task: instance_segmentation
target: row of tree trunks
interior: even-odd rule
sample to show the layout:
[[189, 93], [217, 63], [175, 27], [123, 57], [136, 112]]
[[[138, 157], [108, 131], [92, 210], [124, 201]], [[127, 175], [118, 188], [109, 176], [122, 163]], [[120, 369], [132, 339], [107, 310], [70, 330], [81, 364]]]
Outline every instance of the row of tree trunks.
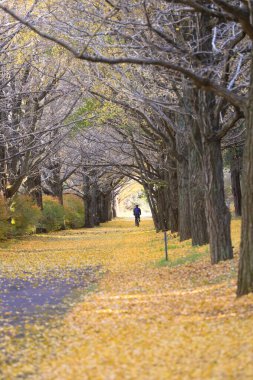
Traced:
[[[220, 139], [215, 137], [220, 128], [219, 119], [219, 113], [215, 96], [211, 93], [206, 92], [202, 90], [194, 89], [187, 83], [184, 87], [184, 98], [182, 101], [190, 112], [188, 129], [189, 133], [188, 157], [189, 165], [189, 182], [191, 225], [191, 232], [193, 244], [205, 244], [209, 238], [211, 263], [215, 264], [222, 260], [233, 259], [233, 254], [230, 233], [230, 213], [226, 205], [225, 198], [223, 171], [223, 164]], [[212, 64], [212, 26], [207, 15], [199, 15], [198, 25], [193, 32], [195, 33], [198, 40], [201, 53], [198, 57], [198, 66]]]
[[112, 220], [113, 216], [113, 201], [112, 192], [110, 191], [105, 193], [99, 192], [97, 198], [98, 216], [99, 222], [103, 223], [108, 221]]
[[100, 191], [97, 186], [96, 177], [88, 176], [83, 174], [83, 192], [84, 212], [85, 216], [84, 227], [88, 228], [92, 228], [102, 223], [113, 220], [111, 219], [116, 216], [116, 209], [117, 208], [113, 207], [115, 201], [114, 197], [113, 190], [111, 189], [105, 192]]
[[162, 231], [170, 230], [173, 232], [178, 232], [178, 189], [176, 159], [171, 159], [168, 155], [163, 155], [161, 167], [157, 172], [158, 178], [152, 185], [149, 180], [148, 182], [144, 181], [143, 184], [151, 211], [154, 224], [157, 232]]
[[[95, 178], [84, 174], [83, 179], [83, 199], [85, 214], [84, 227], [91, 228], [102, 223], [112, 220], [117, 214], [115, 204], [116, 200], [112, 191], [103, 192], [99, 191]], [[30, 195], [39, 207], [43, 210], [42, 188], [40, 172], [28, 177], [25, 183], [26, 192]], [[50, 186], [50, 192], [47, 193], [57, 198], [59, 203], [63, 205], [63, 192], [62, 181], [60, 180], [58, 170], [54, 170], [54, 181], [51, 177]]]
[[154, 170], [154, 169], [140, 152], [136, 148], [135, 153], [136, 162], [139, 168], [141, 180], [140, 181], [144, 188], [150, 208], [156, 232], [170, 230], [174, 232], [178, 232], [178, 194], [177, 171], [177, 164], [175, 159], [171, 157], [168, 151], [174, 143], [172, 140], [168, 147], [164, 142], [159, 148], [162, 152], [160, 158], [159, 167]]
[[[83, 177], [83, 199], [85, 211], [84, 227], [91, 228], [102, 222], [112, 220], [112, 218], [116, 216], [115, 198], [112, 191], [103, 192], [99, 191], [96, 182], [96, 177], [85, 175]], [[59, 203], [63, 206], [63, 182], [60, 176], [60, 165], [56, 162], [50, 167], [51, 171], [50, 176], [47, 180], [47, 186], [42, 186], [42, 179], [39, 171], [32, 175], [28, 176], [24, 184], [25, 191], [30, 195], [41, 210], [43, 210], [43, 193], [50, 195], [58, 199]], [[6, 191], [12, 191], [12, 186], [2, 191], [4, 196], [9, 199], [12, 195], [10, 193], [6, 194]], [[4, 176], [2, 175], [0, 180], [4, 181]]]
[[186, 90], [186, 97], [189, 101], [189, 106], [193, 116], [189, 121], [189, 144], [188, 148], [189, 174], [189, 187], [192, 245], [201, 245], [210, 242], [210, 252], [211, 262], [215, 264], [221, 261], [233, 258], [233, 254], [230, 233], [230, 213], [226, 205], [225, 198], [223, 170], [223, 163], [220, 140], [213, 137], [220, 127], [218, 119], [215, 115], [216, 101], [215, 97], [211, 94], [200, 90], [193, 90], [190, 86]]
[[190, 136], [187, 142], [187, 133], [178, 134], [177, 139], [177, 151], [183, 158], [178, 161], [177, 169], [178, 177], [179, 217], [179, 229], [180, 239], [184, 240], [192, 237], [192, 245], [202, 245], [210, 242], [210, 248], [211, 262], [214, 264], [222, 260], [232, 259], [233, 255], [230, 234], [230, 213], [226, 205], [225, 198], [223, 172], [223, 164], [220, 140], [210, 139], [218, 127], [215, 123], [215, 119], [212, 111], [215, 106], [213, 96], [200, 91], [194, 94], [194, 110], [193, 114], [198, 114], [196, 120], [189, 121]]
[[[192, 238], [193, 245], [203, 245], [208, 243], [209, 241], [205, 211], [205, 202], [204, 183], [203, 168], [201, 164], [201, 157], [195, 144], [200, 144], [200, 149], [202, 149], [201, 135], [196, 124], [195, 129], [195, 136], [190, 138], [188, 133], [184, 130], [176, 135], [176, 146], [178, 159], [173, 158], [169, 153], [162, 155], [161, 169], [157, 172], [159, 179], [152, 186], [151, 181], [141, 183], [144, 187], [147, 197], [155, 227], [157, 231], [170, 230], [173, 232], [178, 232], [181, 241]], [[146, 167], [142, 168], [143, 173]], [[189, 119], [187, 127], [189, 129]]]

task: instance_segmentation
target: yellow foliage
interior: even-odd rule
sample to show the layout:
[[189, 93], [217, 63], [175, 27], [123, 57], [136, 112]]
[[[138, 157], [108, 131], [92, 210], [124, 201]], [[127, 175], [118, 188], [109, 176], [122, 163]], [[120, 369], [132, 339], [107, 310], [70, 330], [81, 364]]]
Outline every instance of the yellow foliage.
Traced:
[[[116, 220], [98, 228], [68, 231], [33, 237], [13, 244], [8, 251], [1, 250], [2, 273], [8, 276], [27, 278], [32, 275], [46, 276], [53, 268], [57, 268], [59, 273], [66, 267], [83, 268], [87, 266], [100, 266], [102, 275], [97, 290], [86, 294], [83, 300], [72, 307], [62, 320], [57, 320], [46, 327], [39, 324], [25, 325], [25, 335], [23, 339], [15, 339], [16, 327], [1, 328], [5, 333], [5, 349], [1, 354], [3, 379], [27, 378], [48, 380], [129, 379], [147, 380], [172, 379], [220, 380], [229, 379], [244, 380], [253, 378], [252, 352], [253, 348], [252, 331], [253, 316], [252, 311], [253, 294], [236, 300], [235, 295], [235, 286], [238, 256], [240, 221], [233, 221], [232, 230], [236, 256], [234, 260], [211, 266], [207, 246], [193, 249], [189, 241], [180, 243], [177, 238], [169, 238], [169, 266], [159, 265], [163, 255], [163, 236], [155, 233], [151, 220], [142, 220], [140, 228], [133, 227], [133, 220]], [[19, 358], [12, 362], [7, 357]]]

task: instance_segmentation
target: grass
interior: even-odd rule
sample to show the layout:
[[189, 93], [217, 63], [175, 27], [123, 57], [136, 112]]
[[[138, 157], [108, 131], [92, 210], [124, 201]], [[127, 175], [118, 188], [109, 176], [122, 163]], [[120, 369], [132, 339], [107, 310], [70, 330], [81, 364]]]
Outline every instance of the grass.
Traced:
[[167, 262], [165, 258], [158, 261], [156, 265], [158, 267], [165, 267], [163, 266], [174, 267], [181, 266], [187, 264], [193, 263], [202, 259], [203, 257], [204, 256], [208, 254], [208, 250], [207, 249], [206, 253], [200, 253], [196, 252], [190, 253], [186, 256], [175, 258], [177, 259], [172, 260], [169, 258]]

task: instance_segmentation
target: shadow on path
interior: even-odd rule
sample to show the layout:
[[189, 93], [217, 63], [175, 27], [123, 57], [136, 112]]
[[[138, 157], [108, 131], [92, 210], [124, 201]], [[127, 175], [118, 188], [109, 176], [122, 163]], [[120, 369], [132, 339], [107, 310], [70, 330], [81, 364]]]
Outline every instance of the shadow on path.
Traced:
[[28, 323], [47, 323], [50, 318], [62, 315], [75, 303], [82, 299], [85, 294], [94, 287], [97, 281], [97, 274], [100, 267], [93, 267], [89, 266], [82, 269], [73, 269], [52, 271], [48, 272], [46, 277], [29, 276], [29, 273], [23, 273], [29, 277], [24, 279], [18, 278], [12, 278], [0, 277], [0, 324], [5, 326], [9, 325], [21, 327]]

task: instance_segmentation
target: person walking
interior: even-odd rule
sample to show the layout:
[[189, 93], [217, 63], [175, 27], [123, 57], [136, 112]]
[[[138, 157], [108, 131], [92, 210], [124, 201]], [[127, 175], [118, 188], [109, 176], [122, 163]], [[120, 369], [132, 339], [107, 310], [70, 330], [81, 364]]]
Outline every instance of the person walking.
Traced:
[[135, 225], [138, 226], [139, 226], [140, 220], [141, 210], [137, 204], [133, 210], [133, 213], [135, 217]]

